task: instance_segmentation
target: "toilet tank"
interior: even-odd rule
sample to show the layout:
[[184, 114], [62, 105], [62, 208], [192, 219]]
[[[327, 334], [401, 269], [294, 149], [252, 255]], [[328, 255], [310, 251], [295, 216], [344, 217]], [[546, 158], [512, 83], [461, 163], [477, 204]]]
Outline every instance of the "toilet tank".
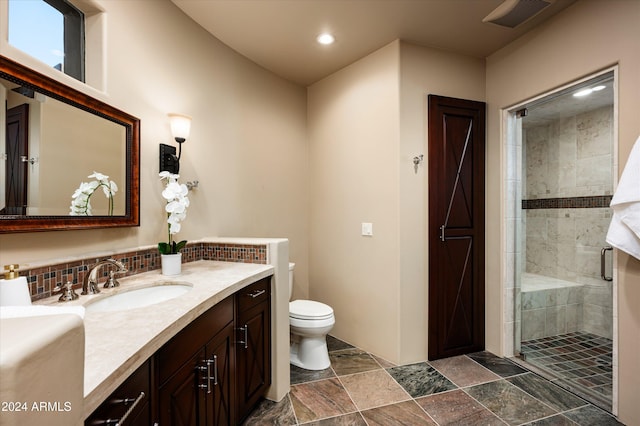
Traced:
[[289, 263], [289, 299], [290, 301], [292, 296], [293, 282], [293, 272], [295, 267], [295, 263]]

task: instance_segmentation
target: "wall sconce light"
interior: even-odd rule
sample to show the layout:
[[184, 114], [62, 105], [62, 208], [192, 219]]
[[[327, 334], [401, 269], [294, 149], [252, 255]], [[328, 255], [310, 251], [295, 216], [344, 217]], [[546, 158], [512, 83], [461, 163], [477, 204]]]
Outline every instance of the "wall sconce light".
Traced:
[[184, 115], [171, 113], [173, 114], [168, 114], [169, 118], [172, 135], [177, 143], [179, 148], [177, 157], [175, 147], [163, 144], [160, 144], [160, 162], [159, 171], [168, 171], [175, 174], [179, 173], [179, 162], [181, 155], [182, 144], [188, 139], [190, 133], [191, 121], [191, 117]]

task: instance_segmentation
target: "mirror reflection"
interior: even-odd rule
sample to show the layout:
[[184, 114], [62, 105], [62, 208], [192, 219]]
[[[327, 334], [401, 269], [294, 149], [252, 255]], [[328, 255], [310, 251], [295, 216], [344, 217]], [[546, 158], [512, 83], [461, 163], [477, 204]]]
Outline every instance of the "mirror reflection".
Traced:
[[0, 55], [0, 99], [6, 107], [0, 108], [0, 145], [0, 233], [139, 226], [139, 174], [140, 120], [97, 99]]
[[[125, 214], [125, 199], [124, 192], [126, 180], [126, 128], [122, 125], [62, 102], [35, 90], [24, 87], [4, 79], [0, 79], [0, 98], [7, 107], [4, 115], [6, 143], [1, 155], [5, 161], [0, 162], [0, 176], [5, 176], [4, 183], [0, 189], [0, 214], [7, 215], [47, 216], [76, 215], [116, 216]], [[90, 209], [72, 211], [72, 196], [79, 188], [85, 196], [76, 197], [77, 202], [87, 197]], [[114, 190], [96, 187], [94, 172], [107, 176], [109, 181], [115, 184]]]

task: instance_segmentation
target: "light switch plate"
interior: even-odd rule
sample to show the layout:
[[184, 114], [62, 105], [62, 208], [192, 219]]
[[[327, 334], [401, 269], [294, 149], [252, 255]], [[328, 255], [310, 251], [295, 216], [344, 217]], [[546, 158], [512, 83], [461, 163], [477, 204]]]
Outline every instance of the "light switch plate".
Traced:
[[373, 234], [373, 224], [371, 223], [362, 223], [361, 226], [362, 231], [361, 232], [363, 236], [372, 236]]

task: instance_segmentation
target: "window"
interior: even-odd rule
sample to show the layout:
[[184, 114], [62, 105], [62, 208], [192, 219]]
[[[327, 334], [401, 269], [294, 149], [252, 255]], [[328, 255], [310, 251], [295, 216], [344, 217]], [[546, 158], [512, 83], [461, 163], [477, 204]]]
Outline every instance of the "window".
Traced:
[[81, 81], [85, 82], [84, 49], [84, 14], [66, 0], [39, 0], [35, 1], [9, 0], [9, 20], [8, 24], [9, 32], [9, 43], [19, 49], [61, 71]]

